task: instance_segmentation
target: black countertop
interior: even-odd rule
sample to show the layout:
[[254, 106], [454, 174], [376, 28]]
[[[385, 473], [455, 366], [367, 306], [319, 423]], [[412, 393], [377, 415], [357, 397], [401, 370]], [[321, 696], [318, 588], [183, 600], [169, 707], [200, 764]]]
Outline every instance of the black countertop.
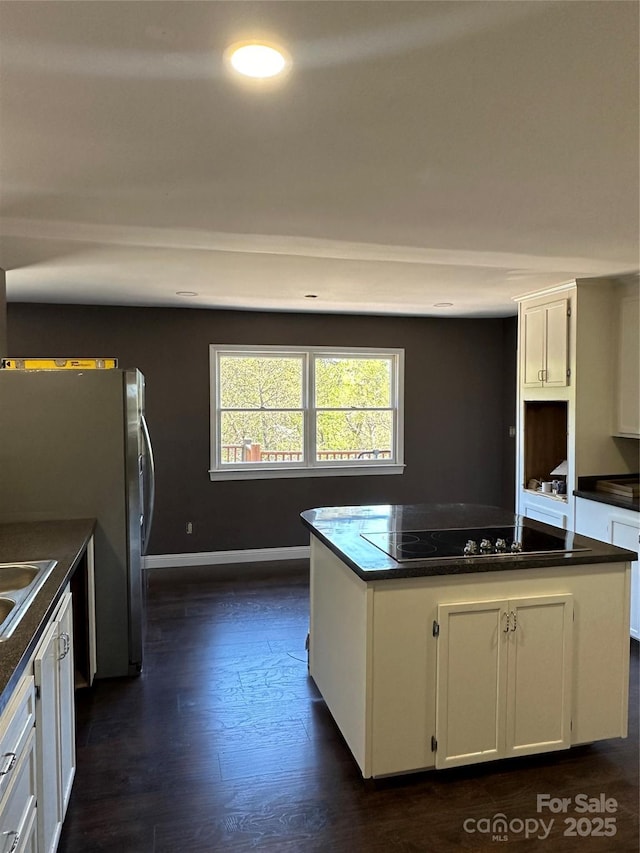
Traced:
[[75, 520], [31, 522], [0, 524], [0, 563], [56, 559], [57, 564], [10, 637], [0, 643], [0, 712], [3, 710], [26, 667], [39, 639], [61, 596], [67, 583], [77, 566], [95, 529], [95, 519], [73, 519]]
[[640, 498], [628, 498], [597, 490], [596, 485], [598, 480], [626, 480], [638, 482], [639, 474], [631, 474], [629, 475], [608, 475], [586, 476], [578, 478], [578, 488], [572, 492], [575, 496], [621, 508], [628, 509], [636, 512], [640, 512]]
[[[300, 515], [307, 528], [361, 578], [367, 581], [451, 575], [479, 572], [488, 572], [631, 561], [638, 557], [632, 552], [570, 532], [566, 534], [575, 546], [589, 549], [581, 552], [561, 554], [511, 555], [450, 558], [443, 560], [435, 558], [399, 563], [363, 538], [361, 534], [389, 531], [407, 532], [419, 530], [434, 530], [519, 524], [523, 519], [511, 512], [497, 507], [472, 504], [417, 504], [413, 505], [396, 505], [325, 507], [307, 510]], [[547, 533], [564, 535], [564, 531], [540, 522], [526, 519], [528, 525]]]

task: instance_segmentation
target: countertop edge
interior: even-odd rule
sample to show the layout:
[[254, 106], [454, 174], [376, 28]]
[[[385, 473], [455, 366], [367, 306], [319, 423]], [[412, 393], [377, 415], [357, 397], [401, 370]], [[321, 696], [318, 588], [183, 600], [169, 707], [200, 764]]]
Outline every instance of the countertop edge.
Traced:
[[640, 514], [640, 500], [620, 497], [605, 492], [578, 488], [573, 491], [573, 496], [627, 510]]
[[[381, 564], [379, 568], [375, 566], [366, 568], [345, 550], [351, 540], [358, 548], [367, 547], [360, 542], [359, 525], [363, 519], [355, 517], [351, 519], [343, 515], [336, 521], [335, 528], [340, 531], [332, 536], [330, 519], [326, 519], [317, 526], [312, 521], [305, 517], [305, 513], [339, 510], [349, 508], [322, 508], [318, 510], [308, 510], [300, 516], [305, 527], [361, 579], [366, 582], [458, 576], [509, 571], [525, 571], [530, 569], [628, 563], [636, 556], [630, 551], [576, 534], [577, 540], [590, 550], [558, 555], [521, 555], [500, 557], [492, 562], [485, 557], [454, 560], [425, 560], [399, 564], [385, 554], [376, 555]], [[544, 531], [553, 532], [556, 528], [527, 518], [528, 523]], [[348, 531], [350, 520], [354, 531]], [[518, 517], [505, 511], [513, 519]], [[412, 509], [421, 509], [414, 505]]]

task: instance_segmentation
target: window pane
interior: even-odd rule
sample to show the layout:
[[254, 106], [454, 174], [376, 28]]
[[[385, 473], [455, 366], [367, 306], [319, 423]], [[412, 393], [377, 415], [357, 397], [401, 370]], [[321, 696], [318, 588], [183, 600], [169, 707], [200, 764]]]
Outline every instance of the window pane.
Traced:
[[300, 408], [302, 404], [303, 372], [303, 362], [301, 358], [290, 357], [234, 356], [222, 355], [220, 359], [219, 375], [220, 379], [220, 408]]
[[254, 462], [272, 463], [277, 462], [303, 462], [304, 439], [303, 416], [302, 412], [288, 412], [267, 411], [263, 412], [221, 412], [221, 465]]
[[368, 461], [372, 459], [391, 459], [393, 443], [393, 413], [389, 411], [374, 411], [323, 412], [319, 411], [316, 420], [317, 429], [316, 438], [317, 444], [316, 461], [325, 461], [336, 459], [359, 461]]
[[316, 406], [320, 408], [344, 408], [391, 407], [391, 360], [384, 358], [339, 358], [323, 357], [315, 359]]

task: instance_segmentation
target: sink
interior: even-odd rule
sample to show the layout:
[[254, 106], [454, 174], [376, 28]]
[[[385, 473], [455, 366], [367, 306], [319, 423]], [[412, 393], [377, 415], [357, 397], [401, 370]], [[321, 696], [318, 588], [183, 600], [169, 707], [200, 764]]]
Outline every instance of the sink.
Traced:
[[17, 564], [0, 565], [0, 594], [12, 590], [22, 589], [30, 585], [38, 575], [39, 571], [38, 567], [32, 564], [27, 565]]
[[13, 600], [5, 598], [0, 598], [0, 625], [6, 619], [11, 612], [15, 606], [15, 602]]
[[57, 560], [37, 560], [39, 561], [17, 562], [0, 564], [0, 642], [9, 638], [25, 614], [37, 594], [57, 564]]

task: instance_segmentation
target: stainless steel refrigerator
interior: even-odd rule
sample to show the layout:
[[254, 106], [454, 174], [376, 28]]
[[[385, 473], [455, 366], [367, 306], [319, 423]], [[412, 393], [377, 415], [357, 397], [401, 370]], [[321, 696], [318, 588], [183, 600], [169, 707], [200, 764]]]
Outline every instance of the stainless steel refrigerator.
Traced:
[[138, 370], [101, 369], [89, 370], [0, 370], [0, 522], [96, 517], [95, 549], [97, 656], [97, 677], [108, 677], [138, 674], [143, 666], [144, 594], [140, 559], [147, 546], [153, 510], [154, 488], [153, 456], [144, 414], [144, 378]]

